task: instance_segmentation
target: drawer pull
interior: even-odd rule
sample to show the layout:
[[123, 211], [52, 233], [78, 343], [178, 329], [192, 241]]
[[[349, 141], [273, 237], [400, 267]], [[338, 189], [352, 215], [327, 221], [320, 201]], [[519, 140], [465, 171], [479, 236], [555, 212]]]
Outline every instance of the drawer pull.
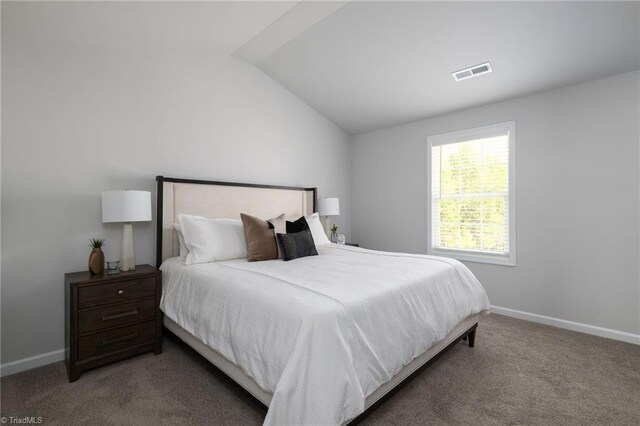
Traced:
[[124, 294], [124, 290], [118, 290], [118, 295], [120, 295]]
[[138, 310], [135, 310], [131, 311], [117, 314], [107, 315], [102, 317], [102, 321], [107, 321], [126, 317], [138, 315]]
[[133, 339], [137, 337], [139, 335], [136, 333], [128, 335], [117, 338], [107, 340], [103, 340], [101, 345], [103, 346], [128, 341]]

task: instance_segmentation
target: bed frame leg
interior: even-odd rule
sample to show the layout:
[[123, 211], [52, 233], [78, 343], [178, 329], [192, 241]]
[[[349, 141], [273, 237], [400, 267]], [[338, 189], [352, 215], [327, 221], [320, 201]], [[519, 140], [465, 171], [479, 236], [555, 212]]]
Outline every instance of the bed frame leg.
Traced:
[[476, 328], [475, 328], [470, 332], [468, 334], [468, 343], [469, 347], [474, 347], [476, 331]]

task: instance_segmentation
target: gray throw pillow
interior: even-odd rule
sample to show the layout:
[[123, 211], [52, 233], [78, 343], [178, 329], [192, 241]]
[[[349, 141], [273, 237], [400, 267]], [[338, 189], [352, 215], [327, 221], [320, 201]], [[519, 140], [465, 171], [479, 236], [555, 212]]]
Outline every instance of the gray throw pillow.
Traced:
[[276, 235], [282, 256], [283, 260], [287, 261], [302, 257], [318, 255], [310, 229], [307, 229], [300, 232], [283, 234], [278, 232]]

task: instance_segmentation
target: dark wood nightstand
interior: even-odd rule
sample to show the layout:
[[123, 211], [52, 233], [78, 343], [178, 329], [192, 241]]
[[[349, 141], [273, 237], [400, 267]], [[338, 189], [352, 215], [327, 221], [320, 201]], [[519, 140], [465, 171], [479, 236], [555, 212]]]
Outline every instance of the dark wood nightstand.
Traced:
[[359, 247], [359, 243], [345, 243], [345, 245], [350, 246]]
[[161, 338], [162, 316], [159, 306], [162, 288], [162, 276], [159, 270], [149, 265], [137, 265], [135, 270], [112, 275], [103, 274], [99, 275], [92, 275], [88, 272], [65, 273], [65, 333], [66, 363], [69, 381], [74, 382], [86, 370], [142, 353], [153, 351], [157, 354], [162, 353], [162, 342]]

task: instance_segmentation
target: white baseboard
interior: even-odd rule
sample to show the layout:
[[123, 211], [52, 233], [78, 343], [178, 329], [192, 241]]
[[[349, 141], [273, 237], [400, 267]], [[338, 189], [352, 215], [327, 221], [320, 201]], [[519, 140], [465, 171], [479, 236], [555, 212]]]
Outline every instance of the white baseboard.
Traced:
[[65, 358], [65, 349], [61, 349], [55, 351], [26, 358], [6, 363], [0, 365], [0, 376], [2, 377], [24, 371], [34, 368], [46, 365], [66, 359]]
[[526, 312], [497, 306], [491, 306], [491, 312], [498, 314], [561, 328], [588, 334], [612, 339], [634, 344], [640, 345], [640, 335], [591, 325], [565, 320]]

